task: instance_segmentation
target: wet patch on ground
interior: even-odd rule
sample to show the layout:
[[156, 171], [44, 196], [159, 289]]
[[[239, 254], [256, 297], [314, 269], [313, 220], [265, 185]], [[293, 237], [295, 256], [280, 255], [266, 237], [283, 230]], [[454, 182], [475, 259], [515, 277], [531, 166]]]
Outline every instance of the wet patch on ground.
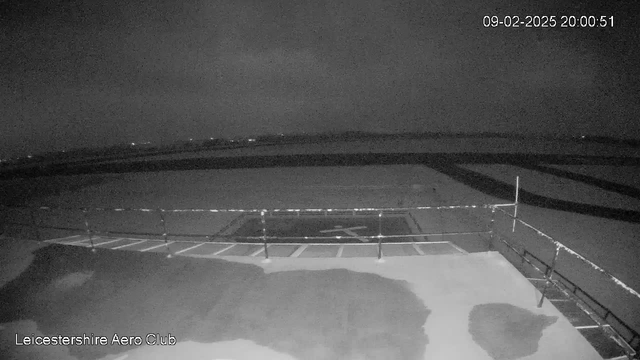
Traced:
[[538, 344], [543, 334], [543, 330], [557, 321], [557, 316], [539, 315], [519, 307], [504, 303], [488, 303], [474, 306], [469, 316], [469, 331], [474, 341], [481, 347], [495, 360], [513, 360], [534, 354], [538, 349]]
[[[33, 262], [23, 273], [0, 289], [0, 324], [31, 319], [44, 335], [71, 335], [94, 334], [98, 336], [145, 336], [149, 333], [171, 334], [179, 341], [192, 341], [207, 343], [245, 339], [300, 359], [422, 359], [428, 342], [423, 327], [430, 312], [423, 303], [402, 281], [389, 279], [373, 274], [337, 269], [318, 271], [303, 270], [265, 274], [263, 269], [255, 265], [230, 262], [218, 259], [165, 258], [163, 254], [111, 251], [100, 251], [95, 255], [85, 248], [60, 245], [52, 245], [35, 251]], [[82, 359], [97, 359], [110, 354], [118, 354], [136, 348], [113, 345], [69, 347], [70, 355]], [[14, 344], [2, 344], [1, 349]]]

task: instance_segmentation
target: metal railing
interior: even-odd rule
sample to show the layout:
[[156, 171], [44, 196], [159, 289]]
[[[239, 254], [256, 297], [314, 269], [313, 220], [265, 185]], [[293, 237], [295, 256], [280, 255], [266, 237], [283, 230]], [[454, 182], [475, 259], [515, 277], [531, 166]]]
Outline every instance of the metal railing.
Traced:
[[[307, 241], [338, 240], [337, 245], [340, 240], [355, 239], [355, 236], [308, 236], [286, 237], [269, 235], [267, 225], [267, 216], [280, 215], [300, 216], [308, 214], [323, 215], [327, 216], [332, 215], [353, 214], [378, 215], [378, 234], [358, 237], [377, 241], [377, 260], [382, 261], [384, 239], [460, 235], [489, 235], [493, 244], [497, 240], [504, 244], [540, 273], [545, 278], [545, 284], [537, 307], [541, 307], [550, 287], [554, 286], [563, 292], [567, 290], [577, 296], [584, 295], [594, 304], [604, 309], [604, 316], [593, 309], [585, 309], [584, 304], [578, 304], [594, 321], [614, 338], [623, 341], [621, 345], [630, 358], [640, 352], [640, 335], [610, 310], [565, 276], [559, 273], [556, 268], [560, 252], [568, 253], [602, 274], [631, 296], [640, 299], [640, 294], [615, 276], [565, 245], [519, 218], [517, 214], [518, 200], [517, 194], [514, 203], [494, 204], [400, 207], [326, 208], [245, 209], [205, 209], [199, 208], [183, 209], [141, 208], [108, 208], [28, 207], [4, 207], [26, 209], [30, 211], [30, 224], [18, 223], [7, 223], [32, 227], [36, 232], [36, 239], [41, 240], [39, 229], [48, 228], [66, 230], [82, 230], [87, 234], [92, 251], [96, 251], [94, 240], [95, 235], [111, 234], [115, 232], [101, 231], [92, 228], [89, 215], [96, 212], [140, 212], [157, 214], [160, 231], [156, 233], [150, 232], [117, 232], [121, 234], [160, 236], [164, 241], [168, 258], [173, 255], [170, 247], [169, 236], [205, 237], [209, 242], [215, 238], [230, 237], [219, 232], [209, 235], [168, 233], [166, 215], [172, 213], [236, 213], [240, 215], [250, 215], [259, 216], [261, 228], [261, 236], [233, 236], [234, 239], [242, 238], [247, 241], [232, 241], [238, 244], [263, 244], [264, 261], [269, 262], [268, 246], [276, 240], [288, 240], [303, 239]], [[425, 232], [418, 226], [418, 234], [382, 234], [382, 219], [385, 214], [394, 215], [422, 210], [453, 210], [455, 209], [479, 210], [484, 208], [492, 211], [486, 231], [450, 232]], [[555, 250], [551, 264], [547, 264], [529, 250], [520, 253], [506, 237], [496, 230], [496, 212], [505, 215], [513, 221], [512, 232], [517, 223], [535, 232], [554, 246]], [[84, 229], [63, 227], [47, 226], [37, 223], [35, 211], [51, 211], [53, 210], [83, 211]], [[565, 290], [558, 281], [554, 280], [554, 276], [559, 276], [567, 286]], [[544, 265], [544, 269], [538, 268], [527, 256]], [[514, 207], [513, 215], [503, 209], [507, 207]], [[614, 319], [617, 325], [613, 326], [608, 324], [608, 319]], [[619, 330], [631, 335], [622, 337]]]
[[[259, 242], [263, 243], [265, 260], [269, 260], [268, 245], [276, 241], [290, 243], [295, 240], [303, 239], [306, 243], [314, 241], [338, 240], [333, 244], [340, 244], [340, 240], [359, 239], [377, 240], [378, 250], [378, 259], [382, 260], [383, 239], [414, 238], [440, 236], [471, 235], [482, 235], [489, 234], [490, 230], [474, 231], [440, 232], [423, 232], [417, 223], [418, 233], [400, 234], [382, 234], [382, 220], [384, 215], [406, 214], [412, 211], [427, 210], [484, 209], [506, 207], [514, 204], [487, 204], [483, 205], [458, 205], [403, 207], [386, 207], [376, 208], [372, 207], [356, 208], [285, 208], [263, 209], [214, 209], [192, 208], [188, 209], [138, 208], [108, 208], [98, 207], [92, 208], [52, 207], [44, 206], [38, 207], [4, 206], [5, 208], [22, 209], [29, 210], [31, 224], [5, 222], [10, 225], [27, 226], [34, 229], [36, 239], [41, 240], [40, 229], [47, 229], [73, 231], [84, 231], [88, 236], [91, 249], [95, 252], [94, 235], [129, 235], [160, 236], [166, 242], [168, 257], [172, 256], [169, 241], [170, 236], [181, 237], [204, 238], [210, 241], [217, 239], [232, 238], [237, 244], [255, 244]], [[354, 216], [375, 214], [378, 219], [378, 235], [366, 235], [350, 236], [346, 235], [320, 236], [272, 236], [267, 233], [267, 216], [279, 215], [300, 216], [311, 214], [328, 216], [350, 214]], [[213, 234], [171, 233], [167, 231], [166, 215], [171, 213], [237, 213], [245, 216], [250, 215], [259, 216], [262, 228], [260, 236], [242, 236], [221, 234], [222, 229]], [[89, 215], [95, 212], [132, 212], [157, 213], [160, 232], [102, 231], [93, 228], [89, 219]], [[35, 211], [60, 211], [81, 211], [83, 216], [84, 228], [76, 228], [44, 225], [36, 222]], [[397, 244], [402, 242], [392, 242]]]
[[[513, 215], [498, 207], [493, 207], [490, 223], [490, 233], [493, 239], [502, 242], [508, 249], [516, 254], [544, 278], [545, 282], [538, 305], [540, 308], [551, 287], [555, 287], [576, 303], [578, 307], [582, 310], [615, 341], [620, 345], [630, 359], [636, 357], [640, 351], [640, 334], [600, 301], [579, 286], [557, 270], [558, 261], [561, 251], [569, 254], [587, 266], [603, 275], [626, 293], [640, 301], [640, 293], [606, 270], [586, 258], [582, 255], [518, 217], [515, 211]], [[513, 235], [508, 236], [497, 231], [495, 227], [495, 216], [497, 211], [513, 221], [511, 232], [515, 232], [515, 224], [517, 223], [534, 232], [554, 246], [553, 256], [550, 265], [524, 247], [521, 253], [514, 244], [508, 241]], [[553, 276], [557, 276], [561, 279], [556, 281]], [[613, 318], [615, 325], [609, 324]], [[535, 260], [540, 266], [536, 265], [531, 259]]]

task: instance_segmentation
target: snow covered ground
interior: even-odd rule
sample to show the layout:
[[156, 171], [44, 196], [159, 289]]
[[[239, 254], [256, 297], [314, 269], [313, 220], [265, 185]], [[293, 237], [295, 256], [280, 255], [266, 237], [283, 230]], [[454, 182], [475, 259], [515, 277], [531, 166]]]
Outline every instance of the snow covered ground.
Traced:
[[[426, 205], [504, 203], [509, 201], [487, 195], [426, 166], [414, 165], [392, 166], [312, 167], [156, 172], [55, 177], [44, 181], [62, 184], [59, 191], [32, 192], [27, 203], [36, 206], [99, 207], [198, 208], [364, 207], [409, 206]], [[525, 220], [603, 267], [635, 289], [640, 289], [640, 244], [640, 224], [530, 206], [521, 204], [518, 214]], [[513, 140], [447, 139], [424, 141], [388, 141], [384, 143], [355, 143], [331, 146], [321, 144], [282, 148], [241, 149], [217, 152], [168, 155], [157, 159], [216, 156], [264, 155], [309, 153], [382, 152], [508, 152], [575, 155], [624, 156], [639, 156], [637, 149], [594, 144], [589, 145], [546, 142], [519, 144]], [[542, 196], [574, 202], [635, 211], [640, 211], [640, 200], [580, 182], [509, 165], [464, 165], [465, 169], [472, 170], [507, 184], [514, 184], [516, 175], [520, 175], [522, 189]], [[585, 289], [595, 291], [602, 301], [640, 331], [640, 302], [615, 292], [608, 293], [609, 285], [596, 286], [592, 280], [597, 276], [582, 271], [586, 268], [568, 259], [558, 267]], [[637, 188], [640, 169], [634, 166], [610, 167], [599, 165], [562, 165], [557, 167]], [[422, 217], [445, 232], [463, 223], [470, 224], [488, 220], [486, 212], [461, 213], [457, 224], [440, 212], [423, 212]], [[219, 215], [198, 219], [182, 214], [167, 218], [170, 229], [183, 230], [196, 227], [205, 222], [214, 228], [229, 222], [234, 215]], [[518, 228], [513, 238], [546, 256], [554, 249], [541, 238]], [[158, 232], [158, 223], [153, 214], [144, 214], [135, 219], [133, 228]], [[120, 214], [121, 218], [110, 218], [101, 214], [92, 214], [92, 219], [98, 227], [131, 221], [131, 214]], [[44, 180], [32, 179], [0, 183], [6, 190], [18, 187], [37, 188]], [[66, 221], [82, 225], [81, 213], [55, 215], [44, 222]], [[509, 233], [511, 223], [503, 217], [498, 223], [502, 232]]]

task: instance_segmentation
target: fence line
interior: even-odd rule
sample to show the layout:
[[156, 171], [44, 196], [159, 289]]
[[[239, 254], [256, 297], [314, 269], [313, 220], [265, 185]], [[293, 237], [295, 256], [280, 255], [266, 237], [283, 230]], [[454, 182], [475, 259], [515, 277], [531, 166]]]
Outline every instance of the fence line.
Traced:
[[[534, 231], [539, 235], [547, 239], [552, 243], [559, 249], [562, 249], [579, 259], [590, 266], [594, 269], [605, 275], [618, 285], [637, 298], [640, 299], [640, 294], [635, 290], [616, 277], [606, 270], [600, 267], [583, 256], [577, 252], [549, 236], [533, 226], [501, 209], [498, 210], [517, 221], [521, 224], [528, 228]], [[557, 250], [554, 259], [559, 254]]]
[[82, 210], [99, 211], [113, 211], [117, 212], [128, 211], [153, 212], [161, 211], [166, 212], [201, 212], [224, 213], [251, 213], [272, 212], [276, 213], [283, 212], [295, 213], [300, 212], [325, 212], [329, 213], [334, 212], [363, 212], [367, 211], [374, 212], [380, 212], [420, 210], [459, 209], [495, 208], [514, 206], [514, 203], [506, 203], [502, 204], [459, 205], [431, 206], [405, 207], [379, 207], [357, 208], [275, 208], [271, 209], [267, 208], [239, 209], [215, 209], [193, 208], [174, 209], [154, 208], [113, 208], [91, 207], [57, 207], [43, 206], [39, 207], [17, 206], [1, 206], [7, 208], [32, 209], [45, 210], [55, 210], [78, 211]]
[[[617, 285], [640, 300], [640, 294], [624, 282], [575, 251], [533, 226], [519, 218], [517, 214], [518, 200], [516, 195], [516, 201], [512, 203], [468, 205], [421, 206], [411, 207], [389, 207], [379, 208], [373, 207], [351, 208], [314, 208], [234, 209], [204, 209], [200, 208], [178, 209], [146, 208], [115, 208], [91, 207], [76, 208], [43, 206], [39, 207], [11, 206], [0, 206], [5, 208], [32, 209], [31, 216], [32, 224], [18, 224], [26, 226], [31, 226], [37, 229], [46, 227], [35, 222], [32, 211], [39, 210], [55, 210], [82, 211], [85, 222], [85, 230], [91, 242], [92, 251], [94, 249], [93, 236], [102, 233], [91, 228], [87, 215], [91, 212], [124, 212], [128, 211], [158, 213], [160, 217], [161, 234], [166, 246], [168, 257], [172, 256], [169, 246], [168, 236], [217, 237], [223, 238], [231, 237], [255, 240], [257, 242], [244, 242], [244, 244], [264, 244], [265, 262], [270, 261], [268, 253], [268, 246], [274, 239], [289, 240], [303, 239], [307, 240], [350, 239], [377, 239], [378, 255], [378, 260], [382, 261], [382, 244], [397, 244], [392, 242], [382, 242], [388, 238], [407, 238], [433, 236], [484, 234], [490, 234], [492, 239], [496, 237], [510, 248], [518, 253], [495, 229], [495, 211], [499, 211], [513, 220], [512, 232], [517, 222], [534, 231], [539, 235], [555, 245], [556, 250], [551, 266], [551, 272], [545, 271], [543, 275], [546, 281], [538, 307], [542, 305], [549, 285], [555, 284], [553, 277], [555, 264], [561, 249], [565, 251], [605, 275]], [[359, 213], [366, 212], [376, 214], [379, 220], [378, 235], [346, 236], [304, 236], [292, 237], [268, 236], [266, 222], [266, 214], [312, 214], [337, 215], [341, 213]], [[491, 218], [488, 231], [466, 232], [448, 232], [412, 234], [394, 234], [386, 235], [382, 234], [381, 220], [385, 212], [389, 215], [401, 211], [406, 212], [420, 210], [451, 210], [454, 209], [491, 209]], [[248, 236], [244, 237], [224, 235], [168, 234], [166, 226], [165, 217], [166, 213], [187, 213], [185, 212], [204, 213], [220, 213], [259, 214], [261, 223], [262, 236]], [[513, 215], [502, 208], [515, 207]], [[375, 244], [375, 242], [349, 244], [356, 245]], [[237, 244], [243, 244], [243, 242], [233, 242]], [[638, 336], [634, 335], [632, 341]], [[152, 236], [160, 234], [148, 234]], [[530, 263], [534, 268], [539, 269]], [[118, 232], [109, 232], [115, 234]], [[128, 234], [124, 232], [119, 234]]]

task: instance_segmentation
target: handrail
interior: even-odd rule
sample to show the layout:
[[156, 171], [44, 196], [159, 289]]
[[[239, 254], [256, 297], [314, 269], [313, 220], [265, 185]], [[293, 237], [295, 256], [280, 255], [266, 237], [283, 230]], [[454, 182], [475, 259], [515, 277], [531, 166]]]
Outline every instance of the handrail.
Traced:
[[536, 231], [538, 235], [543, 237], [547, 239], [557, 247], [566, 251], [590, 266], [594, 269], [609, 277], [613, 281], [618, 285], [624, 289], [630, 294], [640, 299], [640, 293], [635, 290], [616, 277], [606, 270], [600, 267], [583, 256], [577, 252], [549, 236], [533, 226], [518, 218], [499, 208], [495, 208], [505, 214], [509, 217], [529, 228], [534, 231]]
[[362, 212], [368, 211], [375, 212], [421, 210], [456, 209], [497, 208], [516, 205], [512, 203], [505, 203], [503, 204], [456, 205], [434, 206], [400, 207], [376, 207], [354, 208], [272, 208], [234, 209], [217, 209], [195, 208], [170, 209], [160, 208], [114, 208], [92, 207], [66, 207], [44, 206], [37, 207], [21, 206], [12, 206], [0, 205], [0, 207], [11, 208], [39, 210], [56, 210], [79, 211], [85, 210], [98, 211], [113, 211], [117, 212], [128, 211], [153, 212], [161, 211], [166, 212], [201, 212], [224, 213], [251, 213], [272, 212], [287, 212], [291, 213], [304, 212], [353, 212], [351, 211]]

